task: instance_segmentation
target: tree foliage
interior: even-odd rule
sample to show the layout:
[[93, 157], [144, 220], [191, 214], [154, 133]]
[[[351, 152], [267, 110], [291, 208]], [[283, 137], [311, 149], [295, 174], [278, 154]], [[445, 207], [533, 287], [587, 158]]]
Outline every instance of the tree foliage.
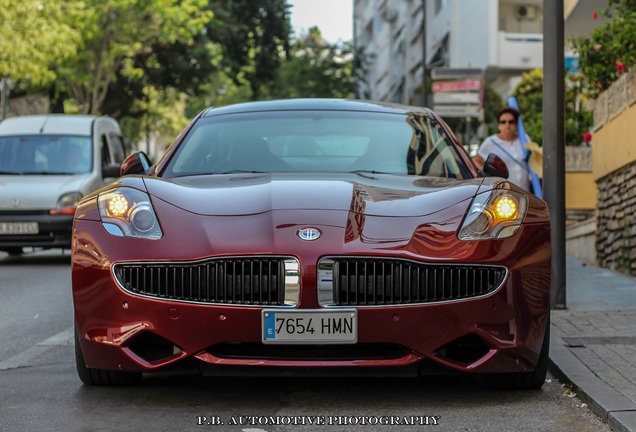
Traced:
[[610, 19], [605, 25], [594, 29], [589, 37], [574, 38], [570, 41], [580, 56], [580, 66], [584, 75], [585, 87], [589, 89], [590, 94], [594, 97], [607, 88], [623, 73], [636, 62], [636, 0], [608, 0], [608, 7], [595, 12], [595, 17], [600, 13]]
[[[524, 127], [526, 132], [534, 142], [542, 146], [543, 122], [543, 69], [535, 69], [522, 75], [522, 79], [516, 87], [514, 92], [523, 120]], [[569, 74], [566, 76], [565, 107], [566, 114], [565, 121], [565, 145], [572, 146], [582, 145], [583, 139], [583, 134], [589, 131], [592, 125], [592, 112], [584, 109], [587, 96], [581, 89], [581, 75]]]
[[289, 49], [290, 24], [289, 19], [289, 6], [285, 0], [214, 0], [210, 3], [216, 19], [210, 21], [206, 28], [210, 39], [221, 47], [222, 51], [223, 64], [227, 69], [228, 75], [232, 78], [236, 85], [250, 84], [252, 99], [259, 99], [262, 91], [275, 77], [277, 70]]
[[281, 65], [277, 75], [268, 93], [269, 98], [308, 98], [313, 97], [336, 98], [347, 98], [352, 96], [352, 56], [349, 44], [328, 44], [322, 37], [319, 28], [312, 26], [307, 34], [296, 39], [291, 47], [289, 56]]
[[82, 37], [81, 32], [72, 23], [84, 21], [90, 15], [90, 11], [83, 2], [71, 2], [64, 0], [0, 0], [0, 77], [10, 77], [18, 87], [24, 89], [31, 87], [43, 88], [54, 82], [57, 78], [55, 66], [78, 53], [78, 46]]
[[[136, 54], [131, 61], [136, 74], [132, 75], [121, 69], [116, 73], [116, 78], [103, 105], [104, 110], [120, 118], [125, 117], [131, 134], [140, 135], [145, 133], [146, 125], [153, 123], [147, 119], [156, 116], [157, 103], [150, 100], [149, 95], [159, 94], [174, 95], [175, 91], [180, 92], [187, 103], [182, 111], [180, 103], [173, 106], [173, 112], [169, 109], [161, 111], [167, 115], [191, 117], [207, 106], [220, 105], [254, 99], [256, 90], [262, 96], [262, 88], [267, 88], [276, 75], [279, 61], [285, 61], [284, 48], [288, 42], [289, 27], [284, 1], [259, 2], [257, 9], [251, 0], [208, 0], [205, 8], [213, 13], [213, 17], [200, 32], [194, 34], [191, 43], [178, 39], [174, 42], [154, 42], [150, 48]], [[162, 124], [179, 124], [168, 119], [157, 119]], [[174, 98], [168, 97], [161, 102], [170, 106]], [[238, 47], [255, 46], [255, 49], [245, 51]], [[269, 50], [272, 55], [261, 55]], [[231, 29], [243, 29], [234, 33]]]
[[0, 77], [9, 77], [29, 92], [47, 92], [51, 97], [52, 108], [61, 112], [106, 113], [119, 119], [128, 138], [134, 141], [144, 140], [148, 134], [165, 133], [174, 137], [186, 122], [206, 106], [218, 106], [255, 99], [301, 97], [347, 97], [351, 95], [351, 44], [331, 45], [324, 43], [317, 28], [299, 38], [290, 46], [289, 6], [286, 0], [95, 0], [72, 1], [60, 0], [0, 0]]
[[211, 18], [211, 12], [204, 9], [206, 4], [205, 0], [85, 0], [93, 12], [84, 21], [75, 23], [76, 27], [83, 35], [76, 55], [59, 65], [58, 74], [63, 80], [64, 90], [76, 100], [83, 113], [98, 113], [107, 96], [110, 84], [115, 78], [117, 72], [126, 77], [137, 78], [143, 76], [143, 71], [135, 66], [134, 58], [138, 54], [152, 50], [153, 44], [174, 43], [179, 40], [187, 44], [193, 43], [193, 38]]

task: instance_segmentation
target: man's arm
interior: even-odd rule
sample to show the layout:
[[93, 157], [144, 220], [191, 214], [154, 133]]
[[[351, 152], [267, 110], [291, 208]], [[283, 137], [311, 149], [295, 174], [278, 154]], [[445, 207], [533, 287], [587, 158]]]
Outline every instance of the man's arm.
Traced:
[[479, 170], [482, 170], [484, 165], [485, 161], [479, 154], [476, 154], [472, 159], [475, 164]]

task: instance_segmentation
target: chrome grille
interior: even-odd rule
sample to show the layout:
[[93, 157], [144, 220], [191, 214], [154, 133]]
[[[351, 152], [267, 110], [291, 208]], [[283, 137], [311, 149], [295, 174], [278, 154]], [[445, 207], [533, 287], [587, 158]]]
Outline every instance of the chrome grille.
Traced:
[[285, 257], [235, 257], [211, 259], [203, 261], [179, 263], [118, 263], [113, 266], [113, 271], [118, 282], [126, 290], [134, 294], [172, 300], [193, 302], [248, 305], [294, 305], [298, 303], [299, 287], [299, 265], [297, 259]]
[[491, 266], [426, 264], [408, 260], [361, 257], [357, 258], [347, 257], [331, 257], [320, 260], [318, 274], [319, 300], [322, 305], [349, 306], [365, 306], [431, 303], [467, 299], [482, 296], [493, 292], [499, 288], [505, 279], [506, 271], [505, 267]]

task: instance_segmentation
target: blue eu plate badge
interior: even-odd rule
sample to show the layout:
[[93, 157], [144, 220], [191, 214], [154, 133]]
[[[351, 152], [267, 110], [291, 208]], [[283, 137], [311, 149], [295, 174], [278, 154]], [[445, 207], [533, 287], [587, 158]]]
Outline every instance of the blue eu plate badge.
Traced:
[[269, 313], [265, 315], [265, 339], [275, 339], [276, 334], [275, 329], [275, 313]]

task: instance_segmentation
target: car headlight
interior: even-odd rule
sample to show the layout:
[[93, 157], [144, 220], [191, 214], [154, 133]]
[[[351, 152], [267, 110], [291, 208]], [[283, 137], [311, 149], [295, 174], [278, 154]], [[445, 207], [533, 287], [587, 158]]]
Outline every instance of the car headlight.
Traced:
[[527, 210], [528, 201], [526, 196], [519, 193], [501, 189], [480, 194], [475, 197], [468, 211], [458, 235], [459, 240], [472, 240], [497, 239], [509, 237], [515, 234], [521, 225]]
[[163, 234], [148, 194], [135, 189], [122, 187], [108, 192], [99, 194], [98, 201], [99, 211], [102, 223], [105, 229], [112, 235], [150, 239], [157, 239], [161, 238]]

